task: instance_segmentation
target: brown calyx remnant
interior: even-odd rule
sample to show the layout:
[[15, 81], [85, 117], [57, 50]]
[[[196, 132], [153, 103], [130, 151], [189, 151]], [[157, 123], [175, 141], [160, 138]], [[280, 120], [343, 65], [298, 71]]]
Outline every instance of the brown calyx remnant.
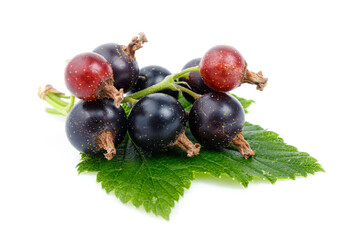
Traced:
[[187, 138], [185, 134], [185, 130], [179, 135], [178, 139], [174, 142], [172, 146], [181, 148], [183, 150], [186, 152], [188, 157], [192, 157], [199, 154], [201, 146], [199, 143], [194, 144]]
[[47, 95], [51, 92], [51, 93], [64, 95], [65, 94], [61, 92], [56, 89], [49, 84], [47, 84], [44, 89], [43, 91], [41, 87], [38, 88], [38, 96], [42, 99], [44, 100]]
[[261, 71], [257, 73], [252, 72], [248, 70], [246, 70], [244, 77], [242, 81], [242, 83], [247, 83], [255, 85], [257, 85], [256, 89], [262, 91], [267, 84], [268, 78], [263, 77], [263, 75]]
[[250, 147], [250, 146], [246, 140], [244, 139], [243, 134], [241, 131], [232, 141], [231, 144], [235, 145], [238, 149], [241, 154], [245, 159], [249, 159], [248, 158], [255, 155], [255, 151], [253, 151]]
[[99, 88], [99, 92], [98, 94], [100, 98], [109, 98], [114, 100], [114, 105], [118, 108], [119, 108], [124, 97], [124, 93], [123, 89], [117, 90], [113, 84], [114, 80], [112, 77], [107, 79], [102, 82]]
[[108, 152], [103, 155], [109, 160], [111, 160], [116, 154], [116, 149], [114, 145], [114, 134], [112, 131], [108, 130], [105, 130], [101, 132], [100, 133], [95, 139], [95, 142], [96, 146], [107, 151]]
[[135, 54], [136, 50], [140, 49], [145, 42], [149, 42], [148, 41], [144, 33], [142, 32], [138, 34], [140, 36], [137, 36], [133, 37], [130, 43], [126, 46], [121, 46], [125, 54], [132, 59], [135, 60]]

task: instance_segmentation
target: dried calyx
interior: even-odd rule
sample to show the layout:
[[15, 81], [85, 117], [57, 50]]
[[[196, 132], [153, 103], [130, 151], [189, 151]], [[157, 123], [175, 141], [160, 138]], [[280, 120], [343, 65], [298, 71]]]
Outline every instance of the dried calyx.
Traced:
[[44, 100], [47, 95], [48, 97], [48, 93], [51, 93], [63, 95], [65, 94], [61, 92], [54, 88], [52, 85], [48, 84], [46, 85], [45, 86], [43, 90], [40, 86], [38, 89], [38, 96], [42, 99]]
[[124, 97], [124, 92], [122, 88], [119, 90], [116, 89], [113, 83], [114, 81], [112, 77], [107, 79], [102, 82], [100, 87], [99, 88], [99, 93], [98, 93], [100, 98], [109, 98], [114, 100], [114, 105], [118, 108], [119, 108]]
[[249, 144], [248, 143], [244, 138], [243, 136], [243, 132], [240, 132], [240, 133], [236, 135], [236, 137], [232, 140], [231, 144], [235, 145], [238, 149], [241, 155], [246, 159], [255, 155], [255, 151], [251, 149]]
[[138, 36], [133, 37], [130, 43], [126, 46], [122, 46], [122, 49], [126, 55], [132, 59], [135, 59], [135, 52], [139, 49], [143, 47], [142, 45], [146, 42], [148, 42], [148, 41], [144, 33], [142, 32], [138, 34], [140, 35]]
[[257, 73], [247, 70], [246, 71], [244, 77], [242, 81], [242, 83], [246, 83], [258, 86], [256, 88], [256, 89], [262, 91], [264, 91], [263, 90], [267, 84], [268, 78], [263, 77], [263, 75], [261, 71]]
[[101, 149], [107, 150], [105, 151], [107, 152], [103, 155], [109, 160], [111, 160], [116, 154], [116, 149], [114, 145], [114, 134], [112, 131], [108, 130], [104, 130], [97, 136], [95, 140], [95, 144]]
[[199, 143], [194, 144], [186, 137], [185, 132], [184, 130], [179, 136], [178, 138], [173, 144], [174, 147], [178, 147], [187, 152], [187, 156], [189, 157], [193, 157], [199, 154], [201, 146]]

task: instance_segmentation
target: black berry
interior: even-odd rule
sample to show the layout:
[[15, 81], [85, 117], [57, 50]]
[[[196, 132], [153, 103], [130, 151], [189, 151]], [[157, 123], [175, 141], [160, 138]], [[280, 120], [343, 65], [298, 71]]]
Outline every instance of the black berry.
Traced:
[[92, 101], [89, 102], [83, 101], [78, 102], [70, 111], [66, 120], [66, 134], [71, 144], [80, 152], [93, 155], [103, 151], [101, 150], [106, 150], [108, 152], [104, 155], [110, 160], [116, 153], [115, 147], [122, 141], [125, 136], [127, 128], [127, 121], [124, 109], [115, 107], [111, 100], [105, 99]]
[[226, 147], [232, 144], [236, 145], [239, 149], [241, 154], [246, 158], [255, 154], [249, 147], [244, 146], [244, 140], [247, 145], [247, 143], [243, 137], [242, 132], [245, 122], [245, 115], [243, 107], [237, 99], [225, 93], [213, 92], [204, 95], [195, 101], [189, 115], [189, 125], [192, 133], [199, 142], [200, 144], [210, 148], [219, 148]]
[[114, 85], [118, 90], [123, 89], [124, 92], [128, 92], [133, 86], [136, 82], [138, 78], [139, 74], [139, 69], [138, 64], [135, 57], [135, 52], [142, 47], [142, 44], [148, 41], [143, 33], [139, 33], [139, 37], [134, 37], [130, 43], [126, 46], [113, 43], [103, 44], [94, 49], [94, 52], [101, 55], [110, 63], [113, 70]]
[[[129, 93], [134, 93], [140, 91], [158, 83], [164, 80], [166, 76], [171, 75], [170, 71], [160, 66], [154, 65], [150, 65], [152, 66], [147, 66], [140, 69], [140, 76], [132, 91]], [[169, 95], [177, 99], [179, 94], [178, 91], [174, 91], [168, 89], [161, 91], [161, 92]]]
[[133, 107], [128, 118], [128, 130], [133, 142], [140, 147], [148, 151], [153, 152], [165, 151], [172, 147], [179, 147], [188, 152], [188, 156], [193, 156], [199, 153], [200, 145], [194, 145], [185, 137], [186, 115], [184, 109], [178, 101], [171, 96], [161, 93], [154, 93], [141, 98]]
[[114, 80], [114, 85], [118, 90], [123, 89], [125, 93], [130, 90], [135, 83], [138, 77], [139, 73], [139, 68], [136, 60], [131, 58], [124, 53], [122, 46], [114, 43], [102, 44], [93, 51], [101, 55], [110, 63], [113, 70]]

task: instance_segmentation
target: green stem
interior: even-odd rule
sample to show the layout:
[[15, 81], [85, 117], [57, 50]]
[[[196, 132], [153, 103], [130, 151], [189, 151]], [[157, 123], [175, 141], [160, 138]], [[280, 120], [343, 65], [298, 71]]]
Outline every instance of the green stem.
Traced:
[[127, 97], [126, 102], [128, 102], [132, 105], [134, 105], [138, 100], [133, 98]]
[[52, 114], [66, 116], [66, 114], [64, 114], [64, 113], [57, 110], [58, 109], [51, 108], [47, 108], [44, 110], [48, 113], [51, 113]]
[[124, 101], [128, 102], [128, 98], [138, 99], [152, 93], [158, 92], [160, 91], [168, 88], [171, 87], [174, 82], [174, 78], [171, 77], [174, 75], [168, 75], [164, 80], [159, 83], [158, 83], [140, 91], [134, 93], [124, 98], [123, 101], [126, 100]]
[[166, 76], [164, 80], [161, 82], [151, 86], [150, 87], [137, 92], [130, 95], [124, 98], [122, 102], [129, 102], [133, 101], [130, 99], [138, 99], [150, 94], [158, 92], [163, 90], [168, 89], [175, 91], [185, 91], [192, 96], [194, 96], [194, 98], [197, 98], [202, 95], [200, 95], [193, 92], [189, 89], [187, 89], [179, 85], [175, 80], [182, 77], [187, 76], [189, 72], [196, 71], [200, 71], [199, 66], [188, 68], [180, 72], [175, 74]]
[[182, 77], [183, 78], [187, 79], [188, 81], [190, 73], [185, 73], [187, 74], [183, 74]]
[[70, 97], [70, 102], [69, 103], [65, 108], [66, 113], [68, 113], [71, 109], [73, 106], [75, 102], [75, 96], [71, 94]]
[[44, 100], [52, 106], [54, 108], [46, 108], [45, 111], [52, 114], [56, 114], [66, 116], [70, 110], [73, 106], [75, 102], [75, 98], [72, 94], [69, 98], [70, 98], [70, 102], [68, 103], [64, 101], [61, 100], [59, 94], [55, 94], [50, 92], [45, 96]]
[[64, 107], [68, 105], [68, 103], [62, 100], [61, 99], [59, 96], [59, 94], [55, 94], [55, 93], [50, 92], [46, 95], [50, 98], [55, 102], [62, 106], [64, 106]]
[[63, 114], [67, 114], [66, 113], [63, 106], [59, 104], [51, 98], [49, 96], [45, 96], [44, 100], [57, 110], [60, 112], [62, 112]]
[[193, 71], [197, 71], [198, 72], [200, 71], [200, 67], [198, 66], [194, 66], [196, 67], [193, 67], [185, 69], [182, 71], [178, 73], [173, 75], [173, 78], [176, 79], [182, 77], [186, 77], [188, 74], [189, 73]]
[[202, 96], [201, 94], [198, 94], [194, 92], [189, 89], [179, 85], [176, 85], [176, 88], [181, 91], [186, 93], [193, 97], [195, 100]]
[[71, 96], [61, 95], [63, 94], [58, 94], [59, 99], [60, 98], [69, 99], [71, 98]]

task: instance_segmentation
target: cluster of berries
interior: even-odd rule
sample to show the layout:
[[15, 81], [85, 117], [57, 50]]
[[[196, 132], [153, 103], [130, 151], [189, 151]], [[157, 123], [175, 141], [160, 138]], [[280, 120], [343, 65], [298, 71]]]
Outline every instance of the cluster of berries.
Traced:
[[[268, 79], [263, 77], [261, 72], [255, 74], [247, 69], [247, 63], [239, 52], [233, 47], [222, 45], [213, 47], [201, 58], [193, 59], [185, 65], [181, 72], [173, 74], [163, 67], [153, 65], [139, 69], [135, 56], [135, 51], [142, 47], [143, 43], [148, 41], [142, 32], [138, 37], [134, 37], [127, 46], [115, 44], [105, 44], [98, 47], [92, 52], [80, 54], [68, 62], [65, 71], [65, 83], [72, 95], [82, 100], [73, 106], [73, 96], [71, 107], [59, 98], [66, 97], [61, 93], [50, 87], [40, 93], [41, 97], [48, 101], [56, 109], [48, 110], [53, 113], [67, 113], [66, 133], [69, 140], [74, 147], [81, 152], [92, 155], [104, 152], [105, 157], [110, 160], [116, 155], [116, 147], [124, 138], [127, 132], [136, 145], [149, 152], [162, 152], [174, 147], [180, 148], [186, 152], [189, 158], [199, 154], [201, 146], [212, 148], [220, 148], [235, 144], [243, 156], [247, 158], [255, 154], [242, 135], [245, 119], [244, 109], [237, 99], [226, 93], [244, 83], [257, 84], [257, 89], [262, 90], [266, 85]], [[186, 112], [178, 100], [180, 90], [189, 102], [193, 103], [190, 113]], [[187, 137], [184, 131], [188, 122], [192, 134], [199, 143], [193, 144]], [[121, 104], [127, 103], [132, 109], [127, 116]]]

